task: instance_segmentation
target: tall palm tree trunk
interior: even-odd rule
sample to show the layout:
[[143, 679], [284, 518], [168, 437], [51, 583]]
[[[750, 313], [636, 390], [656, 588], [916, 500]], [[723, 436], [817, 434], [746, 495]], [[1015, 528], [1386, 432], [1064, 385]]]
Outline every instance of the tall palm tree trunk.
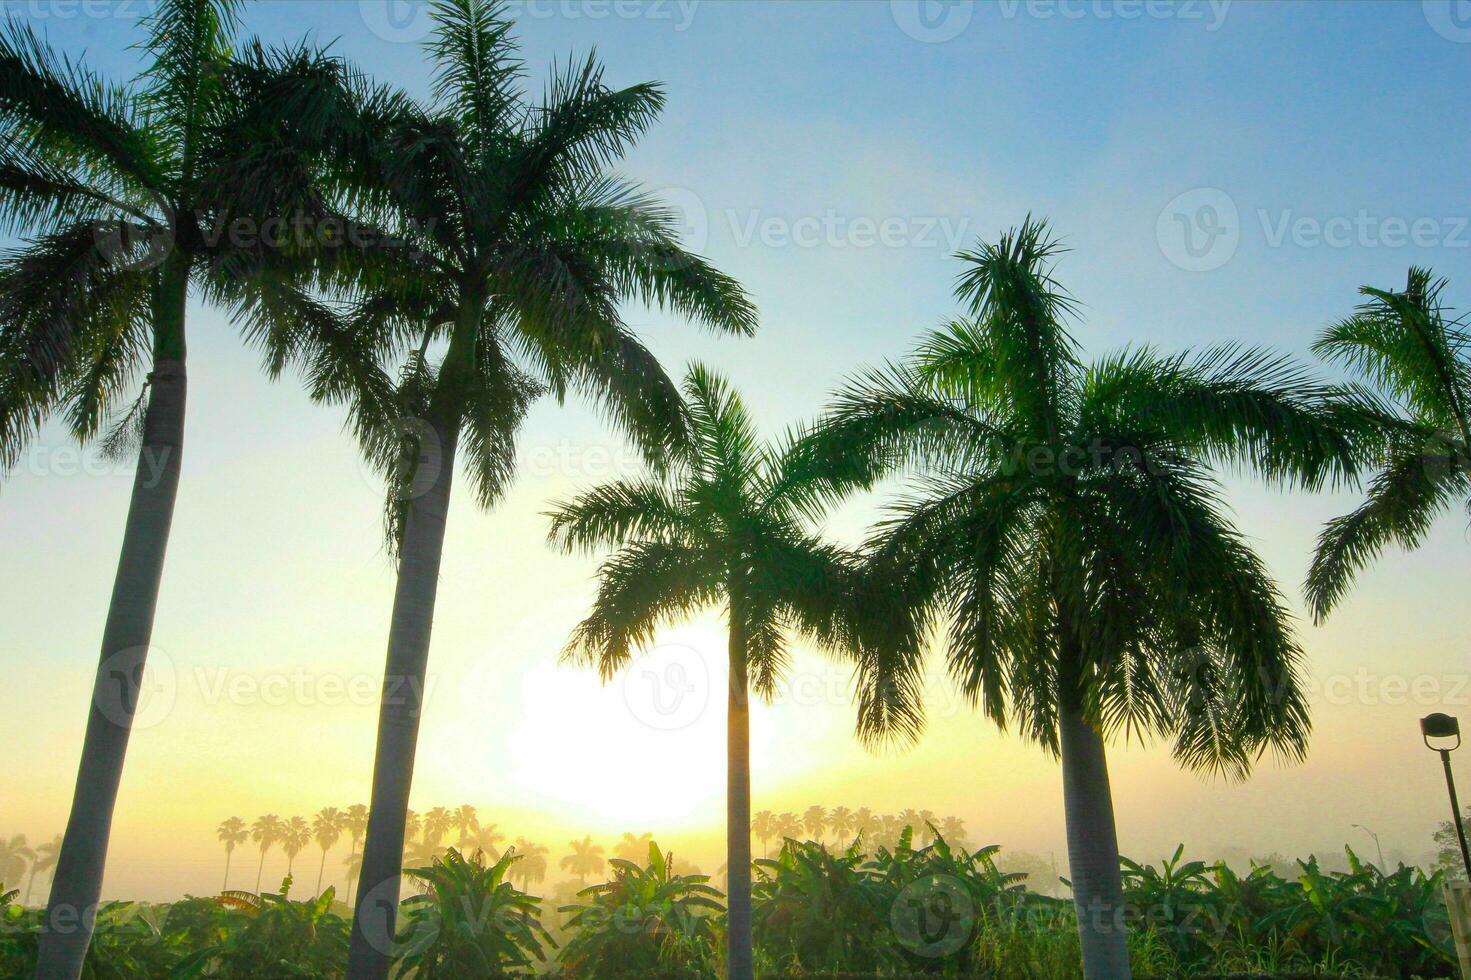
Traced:
[[260, 895], [260, 885], [263, 872], [263, 866], [266, 854], [265, 849], [261, 848], [260, 859], [258, 867], [258, 872], [255, 887], [255, 894]]
[[107, 616], [71, 810], [54, 876], [38, 953], [37, 980], [78, 980], [95, 922], [113, 814], [134, 715], [137, 710], [179, 480], [183, 443], [186, 394], [184, 330], [188, 277], [188, 262], [175, 253], [162, 266], [153, 296], [155, 348], [144, 427], [126, 525]]
[[322, 856], [319, 865], [319, 873], [317, 881], [315, 894], [320, 897], [322, 890], [321, 886], [325, 865], [325, 860], [327, 853], [325, 847], [322, 852]]
[[751, 901], [749, 706], [745, 636], [733, 612], [729, 641], [728, 726], [727, 857], [728, 885], [727, 980], [753, 980]]
[[34, 864], [33, 864], [30, 870], [28, 877], [26, 890], [22, 902], [22, 906], [29, 906], [30, 899], [32, 892], [35, 878], [37, 873]]
[[372, 795], [356, 901], [348, 964], [348, 980], [383, 980], [387, 977], [394, 940], [407, 810], [412, 779], [433, 617], [458, 435], [458, 424], [435, 424], [441, 445], [421, 445], [418, 466], [438, 468], [432, 484], [423, 494], [410, 501], [404, 527], [379, 720]]
[[1103, 738], [1086, 720], [1081, 708], [1065, 702], [1060, 709], [1060, 742], [1069, 862], [1081, 941], [1085, 980], [1130, 980], [1131, 974], [1123, 909], [1122, 886], [1115, 822]]
[[227, 857], [221, 891], [223, 892], [228, 890], [228, 879], [233, 852], [233, 850], [227, 850]]

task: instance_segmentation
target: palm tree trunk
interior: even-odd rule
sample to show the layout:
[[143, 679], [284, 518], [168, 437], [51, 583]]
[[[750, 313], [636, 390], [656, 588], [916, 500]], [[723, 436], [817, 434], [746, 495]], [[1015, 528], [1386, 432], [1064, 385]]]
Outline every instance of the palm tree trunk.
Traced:
[[[350, 980], [384, 980], [387, 976], [394, 940], [409, 793], [411, 787], [433, 617], [456, 450], [458, 424], [434, 424], [441, 445], [421, 445], [419, 467], [437, 467], [431, 486], [409, 502], [400, 551], [400, 563], [391, 622], [377, 740], [372, 797], [356, 899], [347, 975]], [[446, 412], [440, 419], [456, 417]]]
[[1131, 973], [1124, 916], [1118, 845], [1104, 745], [1101, 735], [1087, 722], [1081, 709], [1065, 703], [1059, 710], [1060, 742], [1069, 862], [1082, 949], [1085, 980], [1130, 980]]
[[727, 859], [728, 887], [727, 980], [753, 980], [753, 962], [751, 907], [749, 708], [745, 635], [734, 611], [731, 617], [729, 648], [728, 723]]
[[262, 847], [260, 854], [260, 862], [259, 860], [257, 879], [255, 885], [255, 894], [260, 895], [260, 885], [263, 872], [263, 867], [266, 851]]
[[233, 852], [233, 848], [227, 851], [227, 857], [222, 885], [222, 893], [228, 890], [228, 879]]
[[124, 536], [109, 605], [71, 810], [53, 880], [45, 921], [39, 940], [36, 980], [78, 980], [87, 951], [99, 900], [112, 819], [132, 724], [138, 705], [178, 485], [183, 444], [186, 392], [184, 325], [189, 270], [187, 260], [175, 252], [161, 268], [153, 296], [155, 348], [144, 427]]
[[22, 907], [28, 907], [34, 884], [34, 880], [37, 872], [33, 863], [30, 870], [27, 882], [27, 887], [22, 902]]
[[322, 891], [321, 886], [325, 864], [325, 860], [327, 852], [325, 848], [322, 851], [322, 856], [319, 865], [319, 875], [317, 881], [315, 895], [320, 896]]

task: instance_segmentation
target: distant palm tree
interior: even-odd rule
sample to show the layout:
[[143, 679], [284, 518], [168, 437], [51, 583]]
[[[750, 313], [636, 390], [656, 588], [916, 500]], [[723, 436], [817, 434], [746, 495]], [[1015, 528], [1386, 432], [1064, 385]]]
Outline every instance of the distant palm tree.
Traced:
[[294, 857], [312, 841], [312, 828], [302, 816], [292, 816], [284, 825], [281, 832], [281, 841], [283, 852], [288, 856], [288, 876], [293, 875]]
[[947, 842], [953, 846], [965, 847], [967, 843], [967, 835], [963, 819], [953, 816], [947, 816], [941, 822], [939, 826], [941, 834]]
[[62, 834], [56, 834], [52, 840], [38, 845], [35, 850], [36, 855], [31, 867], [25, 897], [22, 904], [29, 905], [31, 891], [38, 874], [44, 874], [52, 871], [57, 863], [64, 839]]
[[828, 815], [828, 826], [834, 836], [837, 845], [842, 846], [849, 843], [857, 825], [855, 815], [845, 805], [832, 808]]
[[544, 882], [547, 871], [547, 859], [548, 849], [544, 846], [519, 837], [515, 840], [514, 849], [520, 860], [511, 866], [512, 878], [520, 882], [523, 890], [528, 889], [531, 884]]
[[477, 809], [469, 804], [463, 804], [453, 812], [453, 823], [458, 832], [457, 845], [462, 848], [473, 841], [475, 832], [479, 829], [479, 819]]
[[349, 884], [349, 889], [355, 884], [361, 867], [362, 857], [361, 852], [354, 850], [343, 858], [344, 873]]
[[906, 828], [918, 834], [922, 827], [922, 821], [919, 812], [912, 808], [906, 808], [898, 814], [897, 818], [900, 825], [900, 831]]
[[784, 449], [763, 447], [743, 402], [722, 378], [698, 364], [687, 372], [683, 388], [693, 441], [665, 457], [661, 477], [606, 484], [553, 512], [550, 540], [567, 550], [618, 547], [599, 569], [599, 590], [592, 613], [576, 629], [565, 654], [570, 660], [595, 667], [606, 681], [629, 663], [637, 647], [652, 642], [659, 627], [715, 604], [726, 607], [728, 624], [727, 864], [730, 868], [728, 960], [731, 980], [751, 978], [749, 702], [750, 691], [770, 699], [789, 660], [788, 642], [798, 630], [828, 646], [841, 647], [857, 632], [848, 617], [859, 605], [848, 600], [854, 562], [846, 552], [820, 541], [807, 525], [832, 491], [825, 473], [799, 468]]
[[355, 804], [348, 807], [344, 813], [344, 829], [350, 839], [350, 852], [346, 863], [349, 867], [347, 874], [347, 894], [345, 898], [346, 903], [352, 906], [352, 891], [357, 881], [357, 874], [360, 869], [360, 861], [354, 860], [366, 830], [368, 819], [368, 807], [362, 804]]
[[762, 810], [753, 815], [751, 825], [752, 832], [761, 843], [763, 852], [763, 858], [767, 857], [767, 843], [775, 834], [776, 822], [774, 814], [768, 810]]
[[879, 838], [884, 844], [892, 848], [897, 846], [903, 829], [905, 825], [900, 816], [892, 814], [887, 814], [878, 817]]
[[[116, 798], [142, 683], [182, 461], [186, 384], [186, 302], [192, 285], [203, 298], [239, 308], [258, 290], [275, 288], [260, 272], [305, 273], [311, 248], [272, 248], [269, 234], [234, 234], [239, 227], [266, 229], [268, 221], [322, 216], [303, 151], [317, 123], [330, 118], [339, 71], [335, 62], [304, 47], [280, 54], [237, 41], [238, 0], [157, 0], [143, 21], [143, 70], [133, 88], [116, 86], [50, 49], [20, 17], [7, 18], [0, 45], [0, 235], [24, 237], [26, 243], [0, 257], [0, 468], [7, 467], [50, 415], [83, 440], [100, 434], [115, 408], [126, 408], [106, 445], [118, 453], [138, 453], [132, 495], [110, 599], [64, 845], [52, 881], [49, 921], [67, 915], [77, 927], [45, 930], [39, 937], [38, 974], [74, 980], [81, 972], [95, 917], [75, 914], [98, 903]], [[251, 321], [244, 333], [269, 349], [281, 337]]]
[[327, 852], [338, 843], [346, 827], [346, 815], [334, 807], [326, 807], [319, 811], [312, 820], [313, 836], [322, 853], [319, 863], [319, 872], [314, 895], [320, 895], [322, 891], [322, 882]]
[[866, 849], [871, 849], [879, 829], [876, 818], [870, 808], [862, 807], [854, 811], [854, 822], [857, 833], [863, 836]]
[[[374, 764], [373, 793], [358, 904], [398, 877], [453, 475], [462, 454], [477, 503], [488, 508], [504, 494], [515, 473], [515, 435], [533, 402], [545, 392], [560, 398], [569, 390], [591, 397], [638, 443], [656, 454], [682, 436], [677, 390], [624, 321], [618, 305], [625, 300], [650, 302], [725, 333], [750, 334], [756, 312], [737, 283], [679, 246], [676, 215], [609, 171], [663, 108], [663, 94], [656, 84], [610, 89], [593, 57], [555, 72], [541, 105], [527, 95], [509, 8], [486, 0], [441, 0], [428, 8], [434, 26], [426, 44], [434, 62], [433, 101], [424, 107], [403, 96], [373, 101], [362, 117], [371, 128], [354, 150], [337, 157], [351, 198], [405, 244], [399, 273], [352, 282], [350, 336], [385, 339], [380, 360], [396, 360], [399, 383], [392, 403], [378, 402], [376, 383], [352, 407], [366, 455], [389, 476], [390, 543], [399, 562], [384, 689]], [[388, 974], [388, 956], [362, 930], [371, 917], [393, 934], [397, 903], [385, 901], [377, 916], [354, 915], [348, 973], [357, 980], [380, 980]], [[347, 386], [373, 363], [353, 354], [332, 374]]]
[[260, 855], [255, 891], [259, 895], [264, 862], [267, 853], [271, 847], [281, 840], [284, 828], [279, 817], [271, 813], [257, 818], [252, 825], [251, 832], [251, 839], [257, 842]]
[[1355, 511], [1331, 521], [1322, 532], [1305, 589], [1316, 620], [1322, 621], [1347, 591], [1357, 573], [1391, 544], [1412, 550], [1423, 541], [1435, 517], [1456, 503], [1471, 508], [1471, 337], [1465, 317], [1451, 318], [1441, 299], [1446, 280], [1434, 278], [1429, 270], [1411, 267], [1402, 293], [1364, 286], [1359, 293], [1370, 298], [1349, 318], [1327, 329], [1312, 346], [1315, 354], [1354, 373], [1390, 401], [1390, 406], [1374, 413], [1381, 421], [1382, 467], [1369, 486], [1366, 500]]
[[933, 825], [939, 820], [932, 810], [922, 809], [916, 814], [919, 824], [915, 829], [922, 846], [927, 846], [935, 841], [936, 829]]
[[501, 854], [499, 844], [507, 836], [498, 829], [495, 823], [481, 824], [472, 835], [471, 843], [475, 848], [484, 853], [491, 862], [499, 861]]
[[630, 832], [624, 832], [620, 841], [614, 846], [614, 853], [616, 857], [637, 863], [646, 859], [650, 853], [649, 846], [653, 839], [651, 833], [647, 832], [636, 835]]
[[579, 841], [575, 840], [568, 843], [572, 853], [562, 857], [559, 863], [560, 868], [578, 878], [579, 882], [585, 883], [588, 876], [600, 873], [605, 863], [603, 846], [593, 842], [589, 835]]
[[454, 824], [454, 815], [444, 807], [434, 807], [424, 816], [423, 833], [426, 840], [437, 846], [445, 837]]
[[246, 842], [250, 839], [250, 832], [242, 818], [232, 816], [221, 822], [217, 829], [217, 839], [223, 844], [226, 851], [226, 862], [221, 892], [228, 890], [228, 879], [232, 855], [237, 846]]
[[17, 883], [26, 876], [27, 871], [36, 859], [36, 852], [29, 847], [26, 835], [19, 834], [7, 839], [0, 839], [0, 883], [7, 882]]
[[803, 823], [797, 814], [789, 812], [783, 812], [774, 817], [774, 836], [779, 840], [800, 838], [803, 832]]
[[873, 543], [871, 574], [912, 606], [908, 626], [896, 621], [887, 658], [860, 666], [860, 728], [868, 737], [913, 736], [922, 724], [922, 654], [932, 627], [943, 628], [952, 677], [998, 723], [1009, 721], [1061, 759], [1072, 877], [1086, 977], [1129, 977], [1119, 857], [1105, 754], [1105, 737], [1123, 731], [1173, 734], [1176, 758], [1185, 766], [1243, 776], [1266, 748], [1297, 759], [1305, 752], [1309, 722], [1299, 679], [1300, 654], [1280, 592], [1226, 514], [1214, 466], [1238, 466], [1307, 488], [1352, 476], [1360, 465], [1355, 424], [1335, 401], [1336, 393], [1278, 355], [1229, 347], [1179, 357], [1132, 349], [1085, 367], [1067, 325], [1076, 307], [1051, 274], [1058, 247], [1043, 223], [1030, 221], [970, 254], [956, 292], [967, 313], [923, 341], [912, 361], [867, 376], [841, 394], [813, 450], [824, 463], [850, 475], [867, 467], [874, 478], [906, 466], [923, 474], [917, 493], [894, 507]]
[[827, 826], [827, 813], [824, 807], [815, 804], [808, 807], [802, 818], [803, 825], [811, 839], [820, 843], [823, 839], [824, 832]]

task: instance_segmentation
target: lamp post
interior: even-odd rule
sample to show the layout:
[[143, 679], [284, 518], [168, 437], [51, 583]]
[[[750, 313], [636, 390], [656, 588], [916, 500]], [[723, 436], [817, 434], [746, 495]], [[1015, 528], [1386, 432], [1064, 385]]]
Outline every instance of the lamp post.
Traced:
[[[1421, 720], [1422, 737], [1427, 747], [1439, 753], [1443, 763], [1452, 810], [1453, 821], [1468, 879], [1471, 880], [1471, 852], [1468, 848], [1466, 835], [1456, 791], [1450, 761], [1450, 753], [1461, 745], [1459, 724], [1456, 718], [1442, 713], [1434, 713]], [[1445, 740], [1454, 739], [1454, 744], [1446, 745]], [[1440, 744], [1432, 744], [1433, 740]]]
[[1355, 823], [1351, 826], [1360, 830], [1371, 836], [1375, 842], [1379, 860], [1379, 867], [1381, 874], [1387, 874], [1387, 869], [1379, 836], [1376, 832], [1358, 823]]

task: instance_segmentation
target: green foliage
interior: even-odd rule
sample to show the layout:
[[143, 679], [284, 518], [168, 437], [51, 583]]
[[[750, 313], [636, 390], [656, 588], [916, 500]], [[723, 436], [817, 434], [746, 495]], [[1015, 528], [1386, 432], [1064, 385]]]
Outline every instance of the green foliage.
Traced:
[[580, 903], [564, 906], [560, 911], [571, 914], [567, 925], [575, 934], [559, 956], [563, 971], [568, 976], [599, 978], [621, 975], [645, 977], [665, 971], [685, 975], [709, 961], [719, 942], [714, 923], [723, 909], [720, 892], [707, 884], [708, 876], [675, 874], [672, 853], [663, 853], [653, 841], [648, 846], [647, 866], [620, 857], [610, 860], [614, 879], [579, 891]]
[[405, 900], [401, 905], [399, 945], [401, 976], [420, 978], [496, 977], [523, 974], [545, 958], [544, 944], [555, 945], [540, 921], [540, 901], [514, 886], [507, 872], [520, 857], [509, 852], [488, 867], [479, 851], [468, 859], [453, 847], [429, 866], [405, 871], [428, 887], [428, 893]]
[[335, 892], [330, 887], [314, 900], [292, 901], [288, 896], [291, 878], [286, 877], [278, 894], [256, 894], [240, 891], [227, 892], [215, 901], [221, 912], [213, 917], [205, 904], [183, 903], [171, 910], [167, 926], [187, 936], [209, 936], [214, 940], [181, 963], [174, 975], [181, 978], [212, 977], [240, 980], [265, 976], [317, 980], [338, 976], [347, 951], [348, 923], [330, 910]]

